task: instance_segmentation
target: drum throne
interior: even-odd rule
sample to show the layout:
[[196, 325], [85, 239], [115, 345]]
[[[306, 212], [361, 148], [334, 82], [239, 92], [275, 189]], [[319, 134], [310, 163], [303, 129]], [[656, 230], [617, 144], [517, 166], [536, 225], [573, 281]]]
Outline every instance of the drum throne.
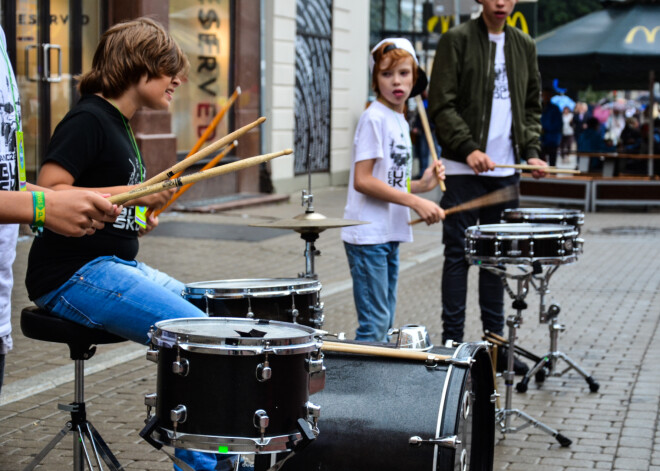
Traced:
[[101, 459], [110, 471], [117, 471], [123, 469], [105, 442], [86, 416], [86, 405], [84, 399], [84, 362], [92, 357], [96, 350], [95, 345], [117, 343], [127, 340], [102, 330], [88, 328], [79, 324], [53, 316], [35, 306], [22, 309], [21, 318], [21, 330], [26, 337], [47, 342], [66, 343], [70, 351], [70, 357], [74, 362], [74, 401], [68, 405], [58, 404], [60, 410], [70, 412], [71, 418], [55, 436], [23, 470], [28, 471], [34, 469], [59, 442], [69, 433], [73, 433], [73, 471], [84, 471], [86, 461], [88, 469], [94, 470], [93, 460], [98, 469], [104, 469]]

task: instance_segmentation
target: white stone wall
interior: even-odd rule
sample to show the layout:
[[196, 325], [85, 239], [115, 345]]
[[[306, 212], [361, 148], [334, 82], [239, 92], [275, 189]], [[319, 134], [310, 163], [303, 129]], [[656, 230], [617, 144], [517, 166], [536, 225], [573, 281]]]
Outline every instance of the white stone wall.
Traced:
[[[347, 183], [350, 166], [352, 142], [356, 124], [368, 98], [368, 72], [369, 0], [333, 0], [332, 107], [330, 173], [313, 174], [313, 186], [341, 185]], [[263, 63], [264, 87], [262, 91], [264, 112], [267, 120], [263, 127], [263, 137], [264, 152], [269, 152], [293, 146], [295, 122], [294, 112], [295, 100], [295, 72], [296, 0], [264, 0]], [[277, 193], [295, 192], [307, 187], [307, 176], [294, 177], [293, 157], [283, 157], [271, 161], [271, 177]]]

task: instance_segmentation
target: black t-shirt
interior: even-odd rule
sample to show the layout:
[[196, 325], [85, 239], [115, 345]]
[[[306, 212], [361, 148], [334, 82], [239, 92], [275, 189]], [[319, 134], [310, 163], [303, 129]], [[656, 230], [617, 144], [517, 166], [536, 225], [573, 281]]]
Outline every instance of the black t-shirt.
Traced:
[[[85, 95], [57, 126], [50, 142], [44, 162], [56, 162], [74, 177], [74, 186], [91, 188], [138, 184], [141, 180], [140, 171], [146, 173], [135, 153], [127, 126], [119, 110], [106, 100], [95, 95]], [[114, 224], [106, 223], [105, 228], [92, 235], [78, 238], [65, 237], [45, 229], [42, 235], [35, 238], [29, 254], [26, 281], [29, 298], [35, 299], [61, 286], [82, 266], [100, 256], [113, 255], [126, 260], [133, 260], [137, 254], [139, 245], [137, 237], [139, 227], [135, 222], [135, 207], [125, 207]]]

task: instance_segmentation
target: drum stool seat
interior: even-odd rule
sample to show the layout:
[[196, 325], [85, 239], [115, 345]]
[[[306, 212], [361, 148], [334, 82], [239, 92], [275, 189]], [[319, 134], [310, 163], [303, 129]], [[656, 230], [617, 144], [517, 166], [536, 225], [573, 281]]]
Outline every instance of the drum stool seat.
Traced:
[[37, 340], [67, 344], [70, 351], [70, 357], [75, 363], [74, 386], [74, 402], [68, 405], [58, 404], [58, 409], [71, 412], [71, 420], [66, 423], [64, 427], [24, 469], [26, 471], [34, 469], [68, 432], [73, 433], [73, 453], [74, 471], [83, 471], [85, 459], [90, 470], [94, 469], [90, 455], [92, 453], [99, 469], [103, 469], [101, 458], [111, 471], [123, 469], [100, 435], [86, 417], [84, 397], [84, 361], [90, 359], [96, 351], [95, 345], [117, 343], [127, 340], [124, 338], [99, 329], [89, 328], [71, 321], [56, 317], [37, 307], [26, 307], [21, 312], [21, 330], [26, 337]]

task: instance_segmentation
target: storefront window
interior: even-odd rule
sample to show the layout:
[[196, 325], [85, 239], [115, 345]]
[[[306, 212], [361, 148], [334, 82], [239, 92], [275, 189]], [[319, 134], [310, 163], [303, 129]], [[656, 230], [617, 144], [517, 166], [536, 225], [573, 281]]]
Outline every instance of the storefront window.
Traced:
[[[187, 82], [180, 87], [175, 94], [172, 110], [173, 118], [173, 131], [177, 137], [177, 152], [185, 154], [192, 148], [231, 94], [229, 90], [230, 62], [230, 0], [223, 0], [190, 2], [190, 0], [170, 0], [169, 21], [170, 33], [182, 48], [190, 62], [190, 70]], [[229, 114], [225, 116], [209, 139], [214, 139], [227, 134]]]

